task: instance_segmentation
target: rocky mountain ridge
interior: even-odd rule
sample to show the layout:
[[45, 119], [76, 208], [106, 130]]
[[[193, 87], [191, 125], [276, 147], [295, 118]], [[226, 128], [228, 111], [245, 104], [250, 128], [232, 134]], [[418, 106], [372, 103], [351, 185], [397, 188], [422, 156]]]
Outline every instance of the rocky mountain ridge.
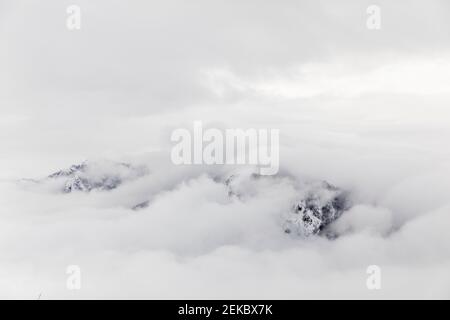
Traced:
[[[291, 205], [291, 209], [284, 214], [282, 229], [285, 233], [302, 237], [324, 234], [327, 226], [340, 217], [350, 207], [348, 193], [324, 181], [300, 184], [298, 197]], [[83, 192], [88, 193], [92, 191], [108, 192], [119, 187], [123, 184], [148, 174], [148, 169], [126, 163], [109, 161], [97, 162], [86, 162], [79, 164], [73, 165], [66, 169], [57, 171], [40, 180], [32, 180], [36, 183], [57, 182], [59, 191], [66, 194], [77, 192]], [[229, 197], [233, 197], [239, 200], [251, 195], [251, 191], [260, 179], [276, 179], [270, 176], [263, 176], [253, 173], [237, 173], [214, 178], [214, 181], [225, 185]], [[150, 204], [150, 199], [134, 204], [130, 209], [137, 211], [147, 208]]]

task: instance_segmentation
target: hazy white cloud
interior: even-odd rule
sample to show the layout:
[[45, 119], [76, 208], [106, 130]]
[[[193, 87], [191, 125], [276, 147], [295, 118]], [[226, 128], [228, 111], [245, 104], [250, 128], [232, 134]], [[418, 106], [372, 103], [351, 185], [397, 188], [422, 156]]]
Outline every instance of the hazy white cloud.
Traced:
[[205, 71], [205, 84], [217, 95], [222, 98], [229, 96], [247, 95], [277, 99], [313, 98], [317, 96], [328, 96], [342, 98], [373, 94], [406, 94], [426, 96], [431, 95], [450, 94], [450, 71], [449, 56], [435, 57], [437, 58], [427, 57], [415, 58], [408, 61], [381, 61], [375, 66], [369, 66], [373, 63], [368, 56], [365, 68], [358, 68], [348, 61], [344, 63], [337, 61], [326, 63], [306, 64], [286, 70], [269, 70], [255, 79], [246, 79], [240, 77], [229, 70], [223, 69]]

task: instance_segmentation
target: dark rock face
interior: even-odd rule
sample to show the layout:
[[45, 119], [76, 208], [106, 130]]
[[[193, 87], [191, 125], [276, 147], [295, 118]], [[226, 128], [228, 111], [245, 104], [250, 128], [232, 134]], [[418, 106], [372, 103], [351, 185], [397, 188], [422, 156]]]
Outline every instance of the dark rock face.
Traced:
[[91, 181], [87, 178], [81, 178], [77, 175], [72, 176], [65, 184], [63, 192], [68, 193], [75, 191], [90, 191], [94, 189], [103, 190], [111, 190], [116, 188], [123, 182], [117, 177], [105, 177], [98, 181]]
[[[299, 199], [292, 203], [291, 210], [283, 215], [284, 222], [282, 227], [285, 233], [305, 237], [324, 234], [328, 225], [340, 217], [350, 206], [348, 193], [326, 182], [311, 182], [309, 183], [303, 183], [298, 185]], [[239, 175], [232, 175], [225, 179], [224, 183], [228, 188], [228, 196], [241, 199], [246, 197], [246, 192], [252, 189], [252, 184], [259, 179], [275, 179], [267, 176], [260, 176], [256, 174], [252, 174], [247, 177], [243, 177]]]
[[132, 210], [138, 211], [136, 210], [144, 209], [148, 207], [150, 203], [150, 201], [144, 201], [144, 202], [137, 204], [136, 205], [132, 207]]
[[298, 235], [306, 237], [312, 235], [322, 233], [328, 225], [340, 217], [350, 206], [347, 193], [325, 182], [311, 186], [311, 189], [307, 191], [306, 196], [298, 200], [293, 206], [291, 212], [288, 213], [286, 221], [284, 225], [284, 231], [287, 233], [294, 233]]
[[69, 169], [63, 170], [58, 171], [48, 176], [48, 178], [52, 178], [65, 177], [71, 176], [72, 175], [77, 173], [75, 172], [81, 172], [85, 170], [87, 166], [86, 163], [82, 163], [84, 164], [74, 165], [72, 165]]
[[[228, 197], [243, 201], [256, 195], [260, 192], [270, 192], [271, 188], [280, 183], [287, 184], [293, 193], [289, 197], [291, 204], [290, 209], [280, 209], [282, 217], [281, 229], [287, 234], [303, 237], [308, 237], [314, 235], [322, 235], [331, 236], [327, 230], [327, 226], [340, 217], [344, 212], [350, 208], [350, 202], [348, 193], [324, 181], [320, 182], [301, 182], [291, 176], [263, 176], [247, 171], [240, 171], [230, 175], [222, 175], [211, 177], [217, 183], [223, 183], [227, 188]], [[148, 174], [147, 168], [135, 167], [126, 163], [107, 161], [96, 161], [73, 165], [67, 169], [58, 171], [41, 180], [28, 180], [34, 185], [49, 183], [54, 190], [65, 193], [99, 191], [107, 191], [115, 189], [124, 183]], [[151, 201], [144, 199], [129, 208], [137, 211], [148, 207]]]

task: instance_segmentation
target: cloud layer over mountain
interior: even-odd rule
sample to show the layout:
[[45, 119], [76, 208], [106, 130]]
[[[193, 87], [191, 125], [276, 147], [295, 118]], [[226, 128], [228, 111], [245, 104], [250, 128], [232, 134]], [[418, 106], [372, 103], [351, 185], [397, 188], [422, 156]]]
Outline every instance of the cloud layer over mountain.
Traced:
[[[382, 30], [370, 32], [365, 25], [367, 1], [279, 1], [267, 4], [260, 1], [162, 1], [158, 3], [111, 1], [77, 1], [82, 10], [82, 30], [72, 33], [65, 28], [66, 7], [74, 1], [0, 1], [0, 141], [0, 298], [11, 298], [87, 298], [450, 298], [450, 148], [450, 78], [449, 5], [447, 1], [378, 1], [382, 11]], [[203, 166], [175, 166], [170, 162], [171, 131], [181, 127], [190, 129], [197, 119], [214, 128], [275, 128], [280, 130], [280, 177], [253, 183], [243, 182], [244, 197], [230, 197], [228, 187], [220, 178], [252, 168]], [[302, 238], [283, 232], [283, 220], [300, 192], [295, 182], [326, 181], [349, 192], [353, 206], [329, 227], [336, 238], [317, 236]], [[117, 187], [87, 192], [58, 192], [59, 182], [37, 188], [22, 178], [38, 179], [86, 160], [101, 164], [96, 182], [106, 173], [125, 180]], [[82, 290], [67, 290], [67, 265], [80, 265], [82, 277]], [[379, 265], [382, 273], [382, 290], [367, 290], [367, 266]], [[100, 158], [147, 168], [135, 175]], [[147, 201], [149, 205], [135, 211], [132, 206]]]

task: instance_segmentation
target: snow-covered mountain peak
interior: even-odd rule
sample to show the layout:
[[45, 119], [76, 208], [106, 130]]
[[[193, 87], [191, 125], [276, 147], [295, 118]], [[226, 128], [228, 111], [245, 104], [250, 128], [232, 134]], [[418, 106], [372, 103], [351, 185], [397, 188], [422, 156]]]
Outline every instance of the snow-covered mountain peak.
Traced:
[[[325, 181], [300, 182], [292, 177], [284, 177], [294, 186], [297, 196], [292, 202], [289, 211], [283, 214], [283, 228], [285, 233], [290, 234], [294, 234], [303, 237], [325, 233], [326, 227], [341, 216], [350, 206], [349, 196], [347, 192], [332, 185]], [[249, 174], [232, 174], [223, 181], [227, 185], [228, 191], [228, 195], [243, 200], [253, 194], [258, 192], [258, 188], [270, 188], [270, 179], [274, 184], [276, 179], [281, 180], [281, 177], [263, 176], [253, 173]]]

